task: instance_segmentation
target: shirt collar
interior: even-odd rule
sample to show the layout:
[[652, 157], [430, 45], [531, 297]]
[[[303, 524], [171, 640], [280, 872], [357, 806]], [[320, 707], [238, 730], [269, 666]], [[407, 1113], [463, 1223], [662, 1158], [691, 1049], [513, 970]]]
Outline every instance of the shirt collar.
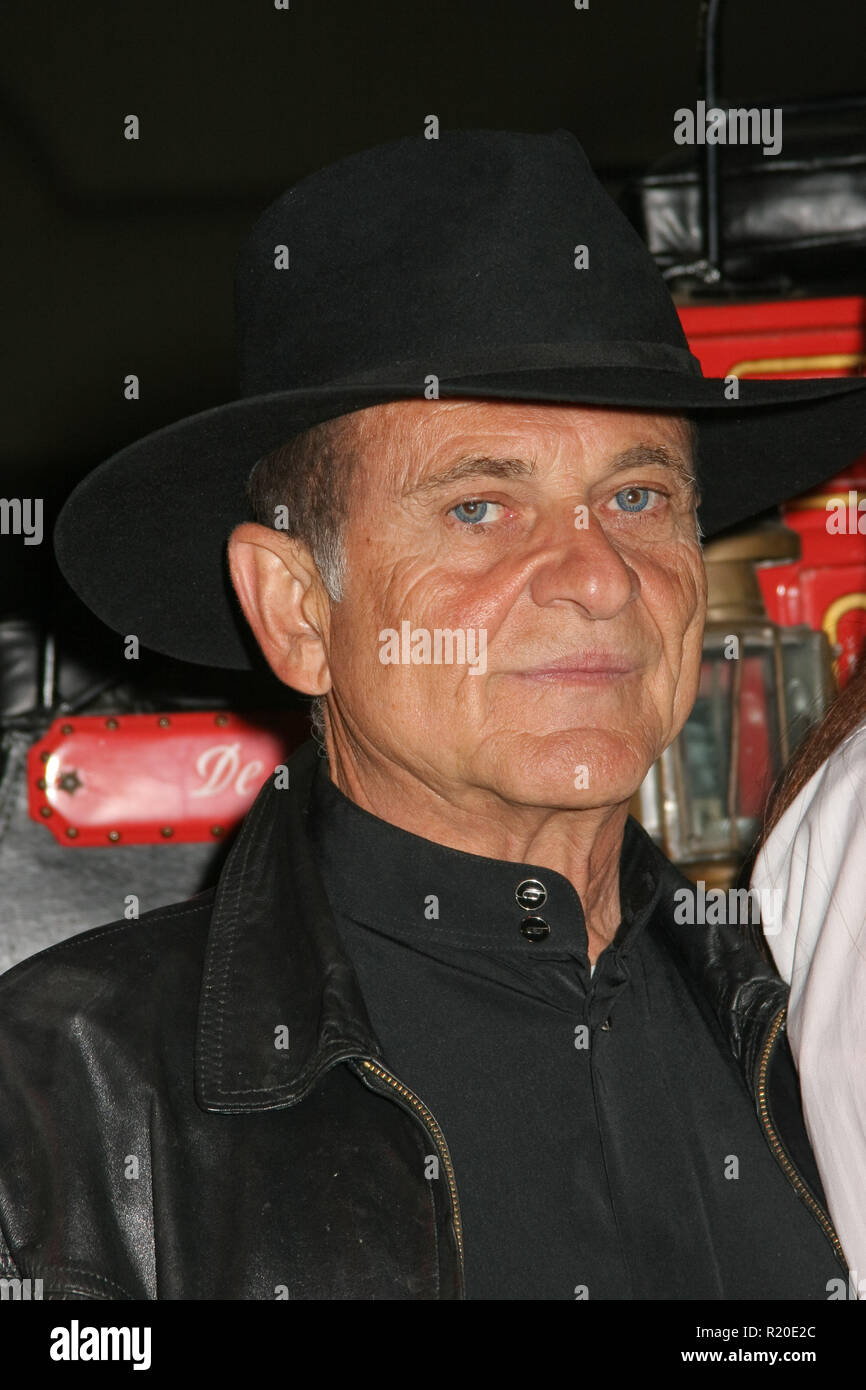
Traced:
[[[331, 906], [337, 914], [407, 941], [436, 940], [467, 949], [494, 950], [536, 958], [587, 957], [587, 936], [583, 907], [577, 891], [565, 876], [542, 865], [489, 858], [445, 846], [402, 829], [363, 809], [340, 791], [329, 776], [327, 760], [319, 760], [309, 799], [308, 829]], [[626, 949], [649, 918], [661, 890], [661, 855], [638, 822], [627, 818], [620, 860], [620, 894], [622, 920], [612, 945], [619, 954]]]

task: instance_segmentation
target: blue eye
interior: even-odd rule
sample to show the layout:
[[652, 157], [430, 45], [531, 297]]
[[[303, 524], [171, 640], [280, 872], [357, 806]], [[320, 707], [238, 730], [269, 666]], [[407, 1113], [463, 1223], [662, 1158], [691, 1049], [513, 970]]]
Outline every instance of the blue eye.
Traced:
[[480, 500], [468, 499], [452, 509], [457, 519], [465, 524], [470, 525], [483, 521], [490, 503]]
[[623, 504], [623, 509], [627, 512], [637, 512], [646, 508], [652, 490], [648, 488], [643, 488], [632, 486], [622, 490], [616, 494], [615, 499], [618, 503], [629, 494], [643, 494], [643, 498], [639, 503], [631, 504], [627, 503]]

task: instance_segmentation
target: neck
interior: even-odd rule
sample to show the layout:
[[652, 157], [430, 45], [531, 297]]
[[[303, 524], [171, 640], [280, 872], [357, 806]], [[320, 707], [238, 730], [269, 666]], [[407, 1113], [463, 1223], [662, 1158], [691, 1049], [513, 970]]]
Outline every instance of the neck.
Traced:
[[621, 919], [619, 888], [620, 857], [629, 803], [582, 809], [512, 803], [488, 788], [437, 781], [435, 788], [397, 762], [360, 756], [341, 739], [335, 740], [327, 729], [326, 742], [331, 780], [345, 796], [378, 818], [438, 844], [488, 858], [548, 867], [568, 879], [581, 899], [587, 931], [589, 960], [593, 964], [615, 935]]

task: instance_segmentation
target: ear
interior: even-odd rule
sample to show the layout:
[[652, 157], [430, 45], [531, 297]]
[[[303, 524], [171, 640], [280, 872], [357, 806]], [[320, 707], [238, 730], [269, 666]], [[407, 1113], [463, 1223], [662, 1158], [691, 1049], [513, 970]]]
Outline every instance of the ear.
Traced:
[[234, 529], [228, 541], [228, 558], [232, 582], [242, 610], [271, 669], [281, 681], [304, 694], [323, 695], [332, 687], [327, 656], [330, 610], [328, 596], [308, 548], [302, 542], [258, 523], [244, 522]]

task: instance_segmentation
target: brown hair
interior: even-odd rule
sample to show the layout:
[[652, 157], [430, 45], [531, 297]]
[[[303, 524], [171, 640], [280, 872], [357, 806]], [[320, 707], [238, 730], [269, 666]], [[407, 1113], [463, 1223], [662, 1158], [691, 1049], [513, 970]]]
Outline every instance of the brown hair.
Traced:
[[[826, 760], [866, 716], [866, 647], [846, 685], [834, 698], [824, 716], [803, 738], [771, 788], [765, 804], [761, 829], [740, 869], [736, 882], [738, 886], [748, 887], [760, 850], [788, 808]], [[761, 924], [750, 921], [745, 925], [745, 935], [758, 952], [775, 968], [775, 962]]]
[[864, 648], [853, 673], [845, 687], [834, 698], [824, 716], [803, 738], [772, 788], [765, 807], [761, 836], [757, 848], [761, 845], [800, 792], [839, 745], [866, 717], [866, 648]]

